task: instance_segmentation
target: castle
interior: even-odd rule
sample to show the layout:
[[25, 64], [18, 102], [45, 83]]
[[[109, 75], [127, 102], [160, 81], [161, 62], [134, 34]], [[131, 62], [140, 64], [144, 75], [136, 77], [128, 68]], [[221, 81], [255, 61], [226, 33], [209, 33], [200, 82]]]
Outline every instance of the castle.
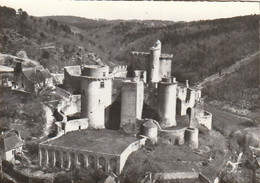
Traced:
[[[60, 120], [56, 122], [57, 132], [57, 136], [39, 144], [39, 160], [40, 166], [45, 166], [49, 165], [69, 169], [77, 166], [94, 168], [95, 169], [100, 168], [107, 172], [112, 171], [117, 174], [120, 174], [128, 157], [132, 152], [137, 150], [149, 140], [153, 143], [158, 143], [158, 134], [160, 133], [162, 138], [167, 138], [179, 145], [186, 144], [193, 148], [198, 148], [198, 126], [202, 125], [211, 130], [212, 115], [203, 109], [203, 101], [200, 90], [194, 87], [189, 86], [188, 80], [185, 84], [180, 84], [171, 75], [172, 61], [173, 55], [165, 54], [161, 53], [161, 42], [158, 40], [153, 47], [150, 48], [150, 53], [140, 52], [132, 52], [133, 60], [131, 63], [133, 77], [127, 77], [128, 73], [127, 66], [118, 66], [109, 73], [109, 67], [105, 65], [70, 66], [64, 68], [64, 86], [80, 91], [80, 95], [70, 97], [69, 102], [64, 102], [58, 107], [56, 112]], [[69, 120], [67, 116], [72, 114], [69, 111], [80, 114], [80, 119]], [[177, 116], [188, 116], [188, 123], [185, 123], [181, 120], [177, 120]], [[141, 59], [145, 64], [145, 68], [141, 69], [136, 66]], [[148, 108], [154, 112], [147, 112]]]

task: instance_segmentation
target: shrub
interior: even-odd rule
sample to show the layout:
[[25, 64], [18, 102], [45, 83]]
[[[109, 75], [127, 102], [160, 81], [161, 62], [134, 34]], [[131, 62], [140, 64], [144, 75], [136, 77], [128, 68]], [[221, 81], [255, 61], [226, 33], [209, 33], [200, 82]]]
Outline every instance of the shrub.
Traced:
[[27, 54], [24, 50], [20, 50], [22, 51], [19, 51], [16, 55], [21, 58], [25, 59], [29, 58], [27, 56]]

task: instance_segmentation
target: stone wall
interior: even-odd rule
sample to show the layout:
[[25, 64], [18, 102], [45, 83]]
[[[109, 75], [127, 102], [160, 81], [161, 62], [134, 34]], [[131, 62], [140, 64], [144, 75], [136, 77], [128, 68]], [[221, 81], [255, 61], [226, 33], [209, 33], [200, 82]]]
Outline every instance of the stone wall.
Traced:
[[121, 172], [123, 169], [129, 155], [133, 152], [139, 149], [144, 145], [145, 145], [146, 139], [147, 138], [143, 138], [139, 140], [130, 144], [121, 154], [120, 157], [120, 164], [119, 171]]
[[211, 130], [212, 128], [212, 114], [210, 112], [206, 111], [205, 111], [201, 114], [203, 115], [195, 116], [196, 120], [197, 118], [198, 123], [204, 126], [208, 129]]
[[88, 120], [87, 118], [82, 118], [80, 119], [73, 120], [62, 122], [56, 122], [55, 124], [57, 125], [58, 129], [58, 131], [60, 131], [64, 134], [68, 133], [67, 132], [80, 130], [87, 129], [89, 125]]
[[185, 131], [186, 127], [182, 127], [184, 128], [180, 128], [169, 130], [161, 130], [161, 134], [160, 134], [162, 138], [163, 140], [164, 138], [164, 142], [171, 142], [172, 144], [179, 145], [183, 145], [185, 143], [184, 136]]
[[127, 65], [122, 65], [124, 66], [118, 66], [113, 68], [112, 75], [113, 73], [114, 77], [127, 77]]
[[187, 113], [188, 108], [193, 108], [195, 106], [195, 102], [196, 94], [195, 90], [190, 88], [184, 87], [178, 87], [177, 90], [177, 107], [176, 105], [177, 110], [177, 114], [182, 115], [186, 115]]
[[80, 86], [81, 80], [80, 76], [81, 74], [81, 70], [80, 66], [67, 66], [69, 67], [64, 67], [64, 79], [63, 83], [65, 87], [72, 88], [78, 90], [80, 90]]
[[70, 95], [69, 98], [63, 98], [58, 105], [57, 108], [58, 111], [62, 111], [65, 115], [72, 115], [78, 113], [80, 113], [81, 109], [81, 95]]

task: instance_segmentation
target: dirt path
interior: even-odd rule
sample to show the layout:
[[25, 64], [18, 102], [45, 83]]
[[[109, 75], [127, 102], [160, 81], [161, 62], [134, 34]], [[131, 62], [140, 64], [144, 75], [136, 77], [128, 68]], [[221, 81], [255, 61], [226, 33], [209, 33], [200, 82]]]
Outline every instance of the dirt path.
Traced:
[[253, 125], [247, 118], [239, 116], [229, 112], [224, 111], [213, 106], [208, 104], [205, 104], [204, 106], [205, 110], [209, 111], [213, 116], [213, 128], [219, 131], [223, 134], [228, 135], [234, 130], [245, 129], [243, 128], [251, 126]]
[[255, 57], [256, 58], [259, 54], [259, 51], [256, 52], [236, 62], [228, 68], [224, 69], [221, 70], [221, 73], [215, 74], [212, 75], [206, 78], [201, 82], [198, 84], [197, 85], [198, 88], [202, 89], [207, 83], [216, 81], [216, 80], [220, 81], [225, 79], [226, 76], [238, 70], [242, 66], [246, 63], [253, 61]]

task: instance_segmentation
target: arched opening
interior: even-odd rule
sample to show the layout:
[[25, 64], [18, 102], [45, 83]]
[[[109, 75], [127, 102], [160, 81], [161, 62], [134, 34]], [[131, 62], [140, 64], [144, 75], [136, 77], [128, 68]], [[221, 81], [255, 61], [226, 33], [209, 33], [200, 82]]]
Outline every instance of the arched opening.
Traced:
[[63, 166], [67, 168], [68, 166], [68, 156], [66, 152], [62, 152], [63, 154], [63, 158], [62, 156], [63, 160]]
[[54, 166], [53, 155], [53, 151], [48, 150], [50, 151], [48, 151], [49, 161], [49, 165]]
[[70, 167], [72, 170], [75, 169], [76, 166], [75, 161], [75, 154], [74, 153], [70, 153], [71, 167]]
[[60, 152], [56, 150], [55, 153], [56, 161], [54, 166], [59, 167], [60, 167]]
[[46, 153], [45, 149], [41, 149], [42, 157], [42, 166], [45, 166], [46, 164]]
[[114, 157], [112, 160], [111, 158], [109, 162], [110, 168], [110, 170], [114, 173], [116, 173], [117, 161]]
[[189, 107], [188, 109], [187, 107], [186, 114], [189, 115], [189, 121], [191, 121], [191, 108]]
[[78, 160], [81, 168], [82, 166], [82, 168], [87, 166], [85, 166], [85, 159], [84, 155], [80, 154], [78, 158]]
[[99, 169], [100, 167], [104, 172], [105, 170], [106, 162], [105, 158], [101, 157], [99, 159], [99, 167], [100, 165]]
[[114, 103], [110, 105], [105, 108], [105, 117], [106, 125], [105, 123], [106, 128], [110, 129], [111, 130], [119, 130], [120, 126], [120, 122], [121, 108], [121, 102], [119, 100], [120, 95], [115, 102], [112, 102]]
[[88, 164], [89, 168], [90, 168], [94, 169], [95, 165], [95, 158], [94, 157], [90, 155], [88, 158]]

